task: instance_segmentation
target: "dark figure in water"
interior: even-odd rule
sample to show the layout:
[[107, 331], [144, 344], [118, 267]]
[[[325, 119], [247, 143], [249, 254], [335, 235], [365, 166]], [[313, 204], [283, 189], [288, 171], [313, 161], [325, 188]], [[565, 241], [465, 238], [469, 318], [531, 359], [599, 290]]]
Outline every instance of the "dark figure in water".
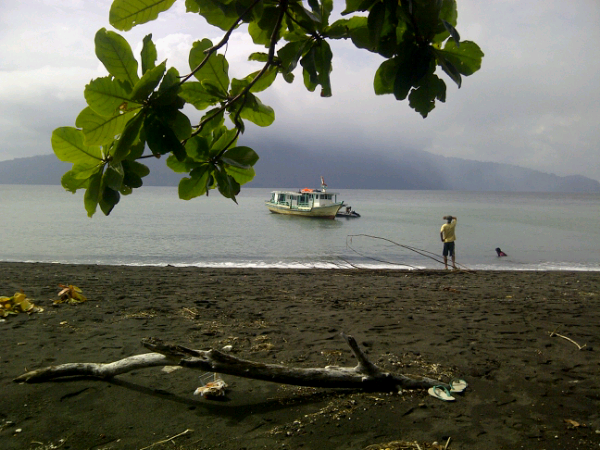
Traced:
[[507, 254], [503, 252], [500, 248], [496, 248], [495, 251], [497, 252], [497, 256], [499, 257], [503, 257], [507, 256]]

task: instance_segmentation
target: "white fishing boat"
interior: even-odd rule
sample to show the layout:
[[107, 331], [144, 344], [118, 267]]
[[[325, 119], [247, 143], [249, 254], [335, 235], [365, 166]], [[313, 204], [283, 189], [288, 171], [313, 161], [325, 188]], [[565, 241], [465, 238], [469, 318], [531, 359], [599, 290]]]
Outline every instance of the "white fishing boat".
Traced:
[[321, 177], [321, 189], [316, 189], [304, 188], [297, 191], [272, 191], [270, 200], [266, 201], [265, 204], [272, 213], [309, 217], [325, 218], [334, 219], [340, 208], [344, 205], [343, 201], [337, 201], [337, 193], [327, 191], [327, 186], [324, 181], [323, 177]]

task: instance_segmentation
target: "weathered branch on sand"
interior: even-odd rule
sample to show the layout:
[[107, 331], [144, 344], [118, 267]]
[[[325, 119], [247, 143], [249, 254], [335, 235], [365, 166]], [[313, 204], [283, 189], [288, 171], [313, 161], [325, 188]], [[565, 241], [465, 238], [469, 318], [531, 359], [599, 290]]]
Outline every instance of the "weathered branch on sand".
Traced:
[[369, 361], [353, 337], [342, 334], [357, 359], [357, 365], [353, 367], [296, 368], [275, 364], [265, 364], [237, 358], [214, 349], [204, 351], [187, 348], [179, 345], [166, 343], [156, 338], [142, 339], [142, 345], [154, 352], [129, 357], [115, 362], [106, 364], [92, 363], [76, 363], [57, 365], [31, 371], [16, 378], [15, 382], [41, 382], [69, 376], [87, 376], [106, 379], [124, 373], [142, 368], [169, 365], [177, 365], [187, 368], [253, 379], [300, 386], [327, 388], [341, 388], [362, 389], [372, 391], [388, 392], [403, 389], [425, 389], [433, 386], [446, 384], [434, 379], [423, 377], [418, 379], [399, 374], [393, 374], [384, 371]]
[[563, 335], [557, 333], [556, 330], [552, 332], [550, 332], [550, 337], [551, 337], [555, 336], [560, 337], [572, 343], [577, 346], [578, 350], [581, 350], [587, 346], [587, 344], [581, 345], [580, 345], [572, 339]]

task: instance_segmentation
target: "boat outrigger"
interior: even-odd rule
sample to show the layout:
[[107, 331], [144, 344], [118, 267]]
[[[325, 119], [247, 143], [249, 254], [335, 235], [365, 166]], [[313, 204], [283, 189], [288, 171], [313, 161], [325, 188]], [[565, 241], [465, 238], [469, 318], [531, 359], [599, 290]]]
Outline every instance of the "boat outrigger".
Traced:
[[325, 218], [334, 219], [339, 210], [344, 205], [343, 201], [338, 202], [337, 197], [338, 193], [329, 192], [322, 176], [321, 179], [321, 189], [316, 189], [304, 188], [297, 191], [272, 191], [270, 200], [266, 201], [264, 205], [273, 213], [310, 217]]

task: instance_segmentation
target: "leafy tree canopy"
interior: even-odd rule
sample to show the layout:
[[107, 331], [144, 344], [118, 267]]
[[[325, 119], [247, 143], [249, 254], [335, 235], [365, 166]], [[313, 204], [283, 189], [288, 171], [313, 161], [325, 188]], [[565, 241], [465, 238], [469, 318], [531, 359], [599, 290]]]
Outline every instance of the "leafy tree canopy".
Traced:
[[[235, 201], [241, 185], [253, 180], [258, 155], [253, 149], [236, 144], [248, 121], [262, 127], [270, 126], [276, 118], [273, 109], [261, 102], [257, 94], [266, 89], [280, 76], [290, 84], [301, 71], [303, 83], [311, 93], [318, 89], [322, 97], [332, 96], [330, 77], [333, 58], [329, 40], [348, 39], [358, 48], [377, 53], [386, 58], [374, 74], [374, 90], [376, 95], [391, 94], [398, 100], [408, 99], [410, 107], [424, 117], [446, 98], [446, 83], [438, 76], [440, 68], [460, 88], [463, 76], [469, 76], [480, 68], [483, 53], [475, 42], [461, 41], [457, 28], [456, 0], [347, 0], [340, 20], [330, 21], [334, 0], [184, 0], [188, 13], [201, 15], [208, 23], [225, 31], [224, 37], [216, 44], [205, 38], [194, 42], [189, 54], [190, 73], [181, 74], [164, 61], [159, 63], [152, 35], [145, 36], [140, 56], [136, 58], [129, 43], [117, 32], [102, 28], [95, 34], [95, 53], [108, 72], [107, 76], [92, 80], [83, 91], [88, 106], [76, 117], [75, 127], [60, 127], [52, 133], [53, 150], [59, 159], [73, 163], [73, 168], [62, 177], [62, 186], [70, 192], [85, 188], [84, 203], [89, 217], [99, 208], [108, 215], [121, 198], [142, 185], [150, 170], [138, 160], [165, 155], [167, 164], [173, 171], [188, 174], [179, 183], [179, 198], [190, 200], [216, 189], [224, 196]], [[116, 30], [125, 31], [154, 19], [173, 6], [176, 0], [113, 0], [108, 21]], [[227, 58], [220, 51], [228, 42], [232, 33], [244, 22], [255, 44], [265, 47], [265, 51], [249, 54], [248, 59], [262, 63], [262, 68], [241, 79], [230, 79]], [[203, 113], [199, 123], [194, 123], [181, 111], [187, 103]]]

